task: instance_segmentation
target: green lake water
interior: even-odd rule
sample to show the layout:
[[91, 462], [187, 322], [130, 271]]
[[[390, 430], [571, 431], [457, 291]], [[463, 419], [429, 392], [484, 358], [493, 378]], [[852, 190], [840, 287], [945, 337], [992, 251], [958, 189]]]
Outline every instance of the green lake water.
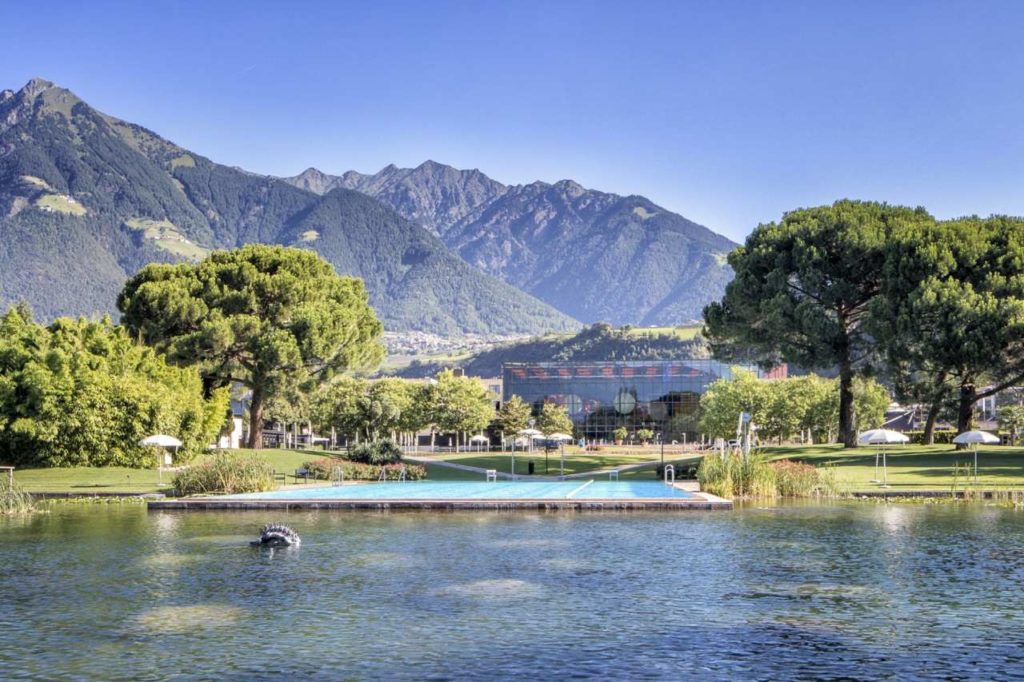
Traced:
[[[611, 679], [1024, 679], [1024, 512], [985, 506], [852, 504], [831, 506], [747, 507], [730, 512], [584, 513], [147, 512], [142, 505], [55, 505], [49, 514], [0, 519], [0, 679], [182, 679]], [[300, 549], [270, 550], [247, 546], [267, 521], [282, 521], [301, 533]]]

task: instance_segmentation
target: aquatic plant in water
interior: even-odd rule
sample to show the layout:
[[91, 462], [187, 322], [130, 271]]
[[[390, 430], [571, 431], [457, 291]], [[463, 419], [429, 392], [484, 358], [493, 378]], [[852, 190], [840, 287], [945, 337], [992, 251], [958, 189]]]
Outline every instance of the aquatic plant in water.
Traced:
[[4, 475], [0, 477], [0, 514], [30, 513], [36, 510], [32, 496], [25, 492], [7, 476]]

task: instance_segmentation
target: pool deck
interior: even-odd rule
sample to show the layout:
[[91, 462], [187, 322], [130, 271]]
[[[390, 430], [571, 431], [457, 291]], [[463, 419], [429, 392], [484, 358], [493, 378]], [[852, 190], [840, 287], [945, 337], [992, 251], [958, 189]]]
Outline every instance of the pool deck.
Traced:
[[314, 509], [337, 510], [373, 510], [377, 511], [404, 510], [455, 511], [461, 510], [540, 511], [671, 511], [698, 510], [732, 510], [733, 502], [707, 493], [691, 492], [687, 498], [567, 499], [562, 498], [416, 499], [389, 498], [363, 499], [339, 498], [297, 499], [231, 499], [224, 497], [199, 497], [149, 501], [148, 510], [307, 510]]

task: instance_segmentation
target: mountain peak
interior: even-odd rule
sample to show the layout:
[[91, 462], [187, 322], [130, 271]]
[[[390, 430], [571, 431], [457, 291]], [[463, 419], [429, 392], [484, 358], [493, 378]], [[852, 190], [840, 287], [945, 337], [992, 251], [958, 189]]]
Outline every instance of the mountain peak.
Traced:
[[53, 82], [37, 77], [29, 80], [27, 84], [20, 90], [20, 94], [24, 95], [27, 98], [34, 98], [45, 91], [57, 87]]
[[428, 159], [419, 165], [415, 170], [428, 170], [426, 171], [445, 170], [452, 167], [439, 163], [435, 161]]
[[574, 199], [588, 191], [578, 183], [570, 179], [565, 179], [555, 183], [553, 187], [559, 191], [564, 193]]

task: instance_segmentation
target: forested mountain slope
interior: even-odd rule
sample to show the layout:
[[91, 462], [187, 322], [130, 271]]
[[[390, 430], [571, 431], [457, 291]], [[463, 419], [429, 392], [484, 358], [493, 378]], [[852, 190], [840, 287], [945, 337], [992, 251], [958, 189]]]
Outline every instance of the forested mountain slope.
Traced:
[[467, 265], [440, 241], [380, 202], [343, 189], [322, 196], [282, 181], [223, 166], [171, 143], [148, 130], [98, 112], [72, 93], [36, 78], [19, 91], [0, 92], [0, 306], [23, 298], [43, 317], [113, 312], [115, 298], [126, 277], [151, 260], [199, 259], [212, 248], [230, 248], [251, 242], [280, 243], [314, 249], [329, 259], [339, 272], [364, 276], [374, 306], [390, 330], [416, 329], [443, 334], [467, 332], [503, 334], [532, 333], [576, 327], [575, 321], [528, 295]]
[[475, 170], [460, 170], [430, 161], [410, 170], [389, 166], [370, 176], [351, 171], [335, 177], [311, 168], [287, 182], [318, 192], [344, 186], [372, 196], [441, 237], [447, 245], [476, 267], [540, 298], [565, 313], [585, 322], [604, 320], [617, 324], [676, 324], [700, 317], [703, 306], [721, 297], [732, 275], [724, 256], [736, 246], [733, 242], [640, 196], [623, 196], [586, 189], [572, 181], [506, 186]]

